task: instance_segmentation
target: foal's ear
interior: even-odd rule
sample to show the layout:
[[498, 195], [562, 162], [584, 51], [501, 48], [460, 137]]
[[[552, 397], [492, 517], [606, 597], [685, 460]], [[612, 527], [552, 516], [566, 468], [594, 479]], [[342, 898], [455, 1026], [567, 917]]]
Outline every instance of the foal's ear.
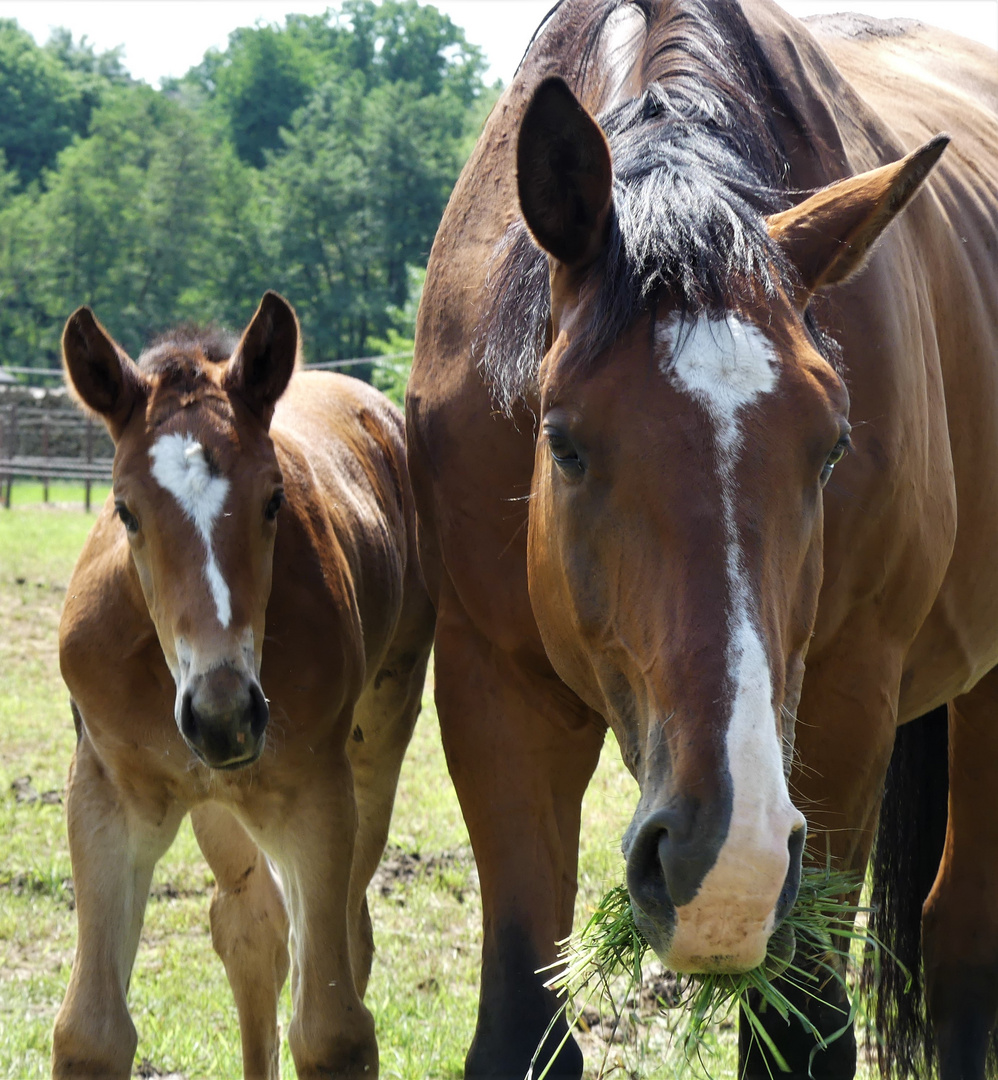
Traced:
[[822, 287], [844, 281], [862, 269], [883, 232], [916, 193], [950, 141], [948, 135], [939, 135], [898, 162], [834, 183], [793, 208], [766, 219], [770, 235], [779, 243], [799, 272], [800, 284], [795, 298], [800, 308], [805, 307], [811, 294]]
[[62, 337], [62, 353], [65, 375], [71, 390], [82, 403], [103, 418], [113, 439], [117, 441], [128, 421], [137, 402], [145, 397], [147, 386], [136, 365], [98, 322], [90, 308], [82, 306], [68, 318]]
[[520, 205], [525, 220], [538, 244], [562, 263], [581, 266], [595, 258], [603, 244], [612, 195], [612, 169], [610, 151], [602, 131], [561, 78], [556, 76], [545, 79], [536, 89], [522, 119], [517, 148], [517, 177]]
[[252, 320], [244, 332], [225, 374], [225, 389], [237, 396], [268, 426], [272, 418], [274, 407], [290, 381], [298, 359], [299, 333], [298, 321], [292, 306], [276, 292], [268, 291], [264, 295]]

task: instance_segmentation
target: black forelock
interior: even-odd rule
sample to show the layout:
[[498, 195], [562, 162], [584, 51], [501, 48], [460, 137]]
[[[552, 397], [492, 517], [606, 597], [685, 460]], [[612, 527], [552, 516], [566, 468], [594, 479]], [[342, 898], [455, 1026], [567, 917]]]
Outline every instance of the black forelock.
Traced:
[[[587, 323], [572, 349], [579, 358], [595, 358], [651, 305], [665, 299], [685, 316], [724, 310], [751, 298], [770, 297], [789, 284], [792, 270], [766, 230], [764, 215], [786, 206], [784, 155], [759, 103], [768, 80], [753, 49], [746, 48], [743, 18], [733, 5], [713, 0], [675, 0], [666, 17], [653, 27], [654, 0], [641, 0], [636, 5], [650, 24], [642, 68], [654, 76], [642, 94], [597, 116], [610, 146], [614, 169], [613, 202], [606, 246], [586, 273]], [[522, 219], [515, 221], [497, 247], [486, 286], [485, 314], [475, 339], [479, 361], [501, 408], [507, 409], [530, 392], [543, 351], [550, 310], [548, 256], [535, 245]], [[581, 43], [578, 80], [589, 78], [599, 32], [621, 0], [597, 0], [589, 40]]]

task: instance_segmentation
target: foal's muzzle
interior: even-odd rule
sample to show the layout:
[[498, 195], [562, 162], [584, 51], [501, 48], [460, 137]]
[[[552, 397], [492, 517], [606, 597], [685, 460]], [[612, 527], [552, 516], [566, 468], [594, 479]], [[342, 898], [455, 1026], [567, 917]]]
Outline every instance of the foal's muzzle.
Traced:
[[195, 754], [208, 766], [215, 769], [236, 769], [252, 764], [262, 754], [269, 715], [268, 706], [258, 682], [232, 666], [224, 665], [191, 678], [181, 697], [179, 723], [182, 735]]

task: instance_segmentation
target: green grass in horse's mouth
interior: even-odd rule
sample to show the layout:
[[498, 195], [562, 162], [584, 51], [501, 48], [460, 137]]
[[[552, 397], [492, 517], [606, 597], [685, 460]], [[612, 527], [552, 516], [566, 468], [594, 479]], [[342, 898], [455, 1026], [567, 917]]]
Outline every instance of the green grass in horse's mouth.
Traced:
[[[863, 949], [879, 950], [880, 945], [865, 926], [856, 927], [856, 915], [869, 910], [842, 899], [858, 889], [854, 877], [826, 866], [804, 866], [796, 904], [771, 940], [766, 959], [756, 968], [741, 974], [702, 974], [680, 977], [677, 993], [668, 1002], [658, 999], [661, 1008], [682, 1008], [685, 1014], [674, 1043], [688, 1062], [700, 1056], [707, 1031], [727, 1018], [740, 1005], [753, 1039], [764, 1045], [779, 1068], [790, 1071], [760, 1019], [770, 1008], [786, 1021], [794, 1016], [814, 1038], [821, 1049], [846, 1032], [857, 1011], [854, 998], [842, 1013], [840, 1028], [824, 1036], [773, 981], [777, 976], [796, 985], [807, 996], [816, 993], [820, 985], [832, 978], [845, 986], [843, 973], [851, 942], [858, 941]], [[566, 999], [563, 1011], [570, 1029], [594, 995], [614, 998], [611, 982], [617, 975], [629, 975], [633, 987], [640, 987], [643, 961], [650, 947], [635, 923], [626, 886], [620, 885], [606, 893], [584, 926], [561, 944], [561, 953], [548, 986]], [[544, 1060], [535, 1060], [531, 1076], [536, 1080], [543, 1080], [546, 1070]], [[749, 998], [752, 990], [758, 993], [758, 1002]]]

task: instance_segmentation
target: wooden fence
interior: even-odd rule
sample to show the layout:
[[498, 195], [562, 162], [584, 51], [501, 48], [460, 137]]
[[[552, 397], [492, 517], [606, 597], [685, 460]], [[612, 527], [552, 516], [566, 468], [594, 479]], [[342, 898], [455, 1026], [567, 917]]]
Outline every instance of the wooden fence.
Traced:
[[91, 507], [91, 490], [94, 483], [109, 483], [112, 475], [113, 450], [104, 428], [82, 414], [72, 402], [65, 398], [35, 405], [16, 400], [0, 403], [0, 483], [5, 508], [10, 509], [13, 483], [18, 478], [42, 481], [44, 502], [49, 502], [51, 480], [82, 481], [84, 488], [84, 505], [88, 511]]

